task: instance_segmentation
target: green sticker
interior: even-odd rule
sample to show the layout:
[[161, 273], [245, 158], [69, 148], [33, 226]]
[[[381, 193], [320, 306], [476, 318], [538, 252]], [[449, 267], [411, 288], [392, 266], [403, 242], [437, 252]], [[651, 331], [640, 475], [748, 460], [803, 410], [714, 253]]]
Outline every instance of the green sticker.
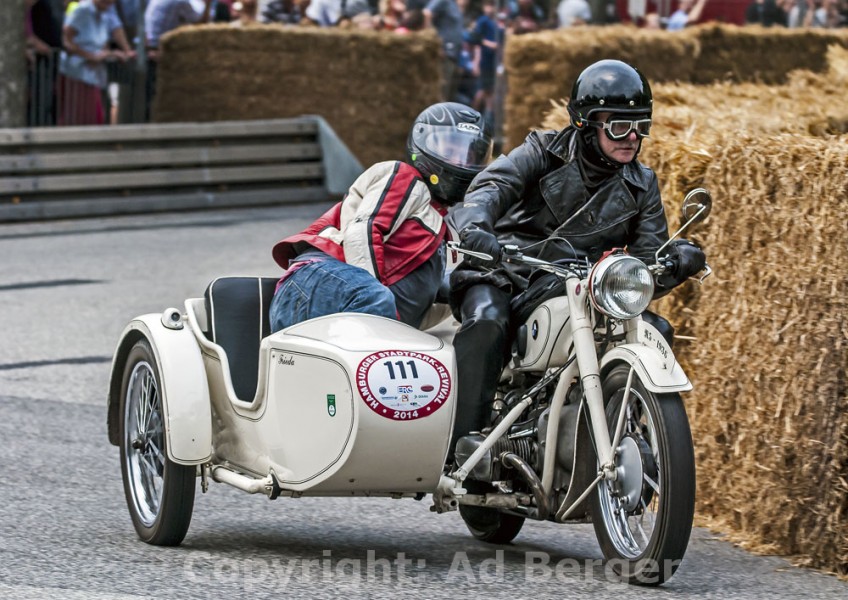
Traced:
[[335, 395], [331, 394], [327, 394], [327, 408], [329, 416], [334, 417], [336, 413]]

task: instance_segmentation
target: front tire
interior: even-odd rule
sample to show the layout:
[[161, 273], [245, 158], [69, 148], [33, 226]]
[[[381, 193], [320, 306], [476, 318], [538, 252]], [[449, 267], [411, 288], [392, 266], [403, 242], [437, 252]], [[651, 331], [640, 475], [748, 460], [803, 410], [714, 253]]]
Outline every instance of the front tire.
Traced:
[[[675, 573], [687, 549], [694, 514], [695, 484], [694, 452], [688, 419], [679, 393], [656, 394], [647, 390], [635, 373], [626, 410], [625, 424], [615, 459], [620, 478], [616, 481], [601, 481], [592, 496], [592, 511], [594, 528], [603, 553], [613, 569], [622, 579], [630, 583], [655, 586], [663, 583]], [[603, 392], [610, 437], [614, 434], [621, 407], [630, 366], [618, 365], [603, 380]]]
[[177, 464], [168, 459], [160, 380], [155, 356], [147, 340], [139, 340], [130, 351], [125, 365], [122, 383], [120, 407], [121, 421], [120, 444], [122, 476], [127, 505], [138, 536], [145, 542], [153, 545], [170, 546], [180, 545], [186, 534], [192, 517], [196, 479], [196, 467]]

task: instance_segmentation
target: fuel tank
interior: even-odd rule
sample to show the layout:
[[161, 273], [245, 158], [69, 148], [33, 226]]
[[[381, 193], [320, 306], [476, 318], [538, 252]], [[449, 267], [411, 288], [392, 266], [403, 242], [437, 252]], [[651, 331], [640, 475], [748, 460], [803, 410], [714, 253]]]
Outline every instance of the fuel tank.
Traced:
[[541, 303], [530, 315], [523, 325], [519, 326], [516, 337], [517, 352], [513, 359], [514, 369], [520, 371], [543, 371], [547, 369], [562, 366], [567, 361], [572, 335], [569, 317], [568, 299], [564, 296], [559, 296]]

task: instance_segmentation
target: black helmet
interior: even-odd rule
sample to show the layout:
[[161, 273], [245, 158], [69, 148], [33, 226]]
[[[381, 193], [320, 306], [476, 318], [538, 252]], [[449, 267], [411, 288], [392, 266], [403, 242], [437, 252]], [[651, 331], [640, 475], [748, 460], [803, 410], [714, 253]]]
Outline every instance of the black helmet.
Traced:
[[621, 114], [640, 114], [650, 118], [652, 111], [652, 93], [648, 82], [642, 73], [633, 67], [621, 61], [608, 59], [596, 62], [585, 69], [574, 82], [570, 100], [567, 107], [573, 125], [579, 130], [585, 128], [586, 121], [591, 119], [591, 115], [596, 112], [611, 112]]
[[493, 141], [483, 116], [477, 111], [461, 103], [444, 102], [432, 105], [426, 109], [416, 118], [407, 140], [407, 151], [410, 162], [423, 176], [433, 197], [444, 204], [451, 205], [460, 202], [475, 175], [485, 168], [491, 158]]

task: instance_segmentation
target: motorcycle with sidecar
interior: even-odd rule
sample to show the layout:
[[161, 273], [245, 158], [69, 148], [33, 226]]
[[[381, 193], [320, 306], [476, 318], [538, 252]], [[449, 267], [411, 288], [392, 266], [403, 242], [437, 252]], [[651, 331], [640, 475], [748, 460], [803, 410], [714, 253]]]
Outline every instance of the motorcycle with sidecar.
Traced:
[[[365, 314], [337, 314], [306, 321], [270, 334], [267, 314], [277, 279], [261, 277], [229, 277], [213, 280], [202, 298], [187, 299], [183, 308], [135, 317], [124, 329], [114, 354], [108, 400], [108, 440], [119, 448], [126, 501], [136, 532], [143, 541], [156, 545], [177, 545], [185, 538], [192, 515], [197, 480], [205, 494], [211, 480], [266, 497], [374, 496], [421, 499], [431, 493], [435, 514], [457, 510], [475, 538], [501, 544], [514, 539], [527, 519], [562, 523], [592, 520], [603, 554], [623, 581], [659, 585], [676, 571], [688, 545], [694, 509], [695, 465], [689, 424], [680, 394], [693, 387], [663, 336], [641, 317], [654, 293], [654, 279], [670, 267], [662, 251], [650, 266], [622, 252], [610, 253], [593, 265], [579, 262], [551, 263], [524, 255], [518, 247], [504, 247], [503, 260], [524, 263], [551, 275], [559, 286], [524, 311], [510, 362], [503, 371], [488, 427], [458, 440], [454, 463], [446, 465], [456, 405], [456, 366], [452, 343], [455, 325], [451, 317], [425, 332], [392, 320]], [[711, 199], [704, 189], [690, 191], [683, 203], [683, 224], [670, 241], [710, 213]], [[453, 243], [456, 252], [474, 254]]]

